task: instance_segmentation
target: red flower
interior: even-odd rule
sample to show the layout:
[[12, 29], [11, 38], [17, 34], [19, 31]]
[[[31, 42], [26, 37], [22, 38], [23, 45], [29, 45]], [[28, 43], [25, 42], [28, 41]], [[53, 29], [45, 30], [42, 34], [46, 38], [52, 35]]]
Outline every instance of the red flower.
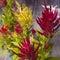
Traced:
[[21, 26], [18, 24], [15, 29], [16, 32], [21, 35], [23, 31]]
[[8, 26], [2, 26], [0, 30], [0, 32], [4, 34], [5, 33], [7, 32], [8, 28]]
[[7, 2], [5, 1], [7, 0], [0, 0], [0, 6], [5, 6]]
[[31, 31], [33, 35], [36, 33], [35, 29], [33, 28], [32, 27]]
[[50, 45], [48, 44], [44, 46], [44, 49], [48, 49]]
[[22, 42], [18, 44], [20, 45], [16, 47], [20, 50], [21, 53], [17, 53], [13, 51], [13, 53], [17, 55], [19, 58], [20, 56], [20, 60], [26, 60], [24, 59], [31, 60], [36, 60], [38, 56], [38, 51], [40, 44], [38, 44], [37, 48], [34, 47], [34, 43], [32, 43], [28, 38], [24, 38], [26, 39]]
[[59, 20], [60, 22], [60, 18], [57, 17], [58, 11], [57, 10], [53, 11], [52, 12], [52, 8], [50, 4], [50, 8], [47, 8], [45, 1], [44, 3], [45, 9], [42, 13], [42, 17], [38, 17], [36, 20], [37, 22], [44, 32], [43, 33], [39, 32], [40, 33], [46, 36], [50, 35], [50, 37], [52, 37], [54, 32], [58, 29], [60, 25]]

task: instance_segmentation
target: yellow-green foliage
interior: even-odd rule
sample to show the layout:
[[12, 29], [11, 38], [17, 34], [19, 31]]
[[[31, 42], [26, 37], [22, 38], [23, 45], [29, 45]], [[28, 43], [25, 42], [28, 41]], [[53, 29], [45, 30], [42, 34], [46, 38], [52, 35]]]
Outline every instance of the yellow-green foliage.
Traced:
[[33, 19], [32, 11], [29, 9], [31, 8], [29, 8], [24, 4], [20, 5], [16, 0], [17, 7], [17, 11], [13, 12], [14, 16], [15, 16], [15, 20], [16, 20], [20, 23], [22, 27], [24, 26], [28, 26], [28, 27], [32, 25], [33, 23], [32, 19]]

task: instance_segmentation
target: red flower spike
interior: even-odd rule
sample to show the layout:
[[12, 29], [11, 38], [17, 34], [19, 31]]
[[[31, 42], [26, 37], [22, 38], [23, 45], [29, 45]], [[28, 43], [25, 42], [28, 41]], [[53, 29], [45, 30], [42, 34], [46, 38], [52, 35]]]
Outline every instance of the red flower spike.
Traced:
[[21, 26], [18, 24], [15, 29], [16, 32], [21, 35], [23, 31]]
[[0, 6], [5, 6], [7, 4], [6, 0], [0, 0]]
[[[59, 21], [60, 23], [60, 16], [59, 18], [57, 17], [58, 11], [57, 10], [53, 11], [52, 10], [52, 6], [50, 4], [50, 8], [47, 8], [45, 1], [46, 0], [44, 0], [44, 4], [45, 8], [43, 12], [42, 10], [42, 17], [38, 17], [36, 20], [37, 22], [44, 32], [41, 33], [42, 32], [38, 32], [40, 33], [46, 36], [50, 35], [50, 37], [53, 37], [53, 33], [59, 28], [60, 24]], [[56, 28], [55, 29], [55, 27], [56, 27]]]
[[11, 31], [10, 30], [9, 35], [12, 35], [14, 33]]
[[35, 29], [33, 28], [32, 27], [31, 31], [33, 35], [36, 33]]
[[7, 32], [8, 28], [8, 26], [2, 26], [0, 30], [0, 32], [4, 34], [5, 33]]
[[46, 45], [45, 44], [44, 49], [48, 49], [50, 45]]
[[18, 44], [20, 45], [16, 47], [20, 50], [21, 54], [20, 52], [19, 54], [13, 51], [12, 52], [18, 56], [19, 58], [20, 56], [20, 60], [26, 60], [24, 59], [32, 60], [36, 60], [38, 56], [38, 50], [40, 46], [40, 44], [38, 44], [37, 48], [34, 48], [34, 43], [33, 43], [28, 39], [30, 38], [24, 38], [26, 39], [22, 42]]

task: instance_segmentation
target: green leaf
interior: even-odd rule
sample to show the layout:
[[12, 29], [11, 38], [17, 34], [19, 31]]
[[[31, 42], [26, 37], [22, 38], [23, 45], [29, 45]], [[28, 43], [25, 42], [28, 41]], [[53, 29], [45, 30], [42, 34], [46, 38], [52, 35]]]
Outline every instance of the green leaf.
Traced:
[[0, 41], [0, 47], [4, 46], [3, 45], [3, 41], [1, 39]]
[[16, 46], [18, 46], [18, 42], [11, 42]]
[[19, 60], [19, 58], [15, 55], [13, 55], [12, 58], [14, 60]]

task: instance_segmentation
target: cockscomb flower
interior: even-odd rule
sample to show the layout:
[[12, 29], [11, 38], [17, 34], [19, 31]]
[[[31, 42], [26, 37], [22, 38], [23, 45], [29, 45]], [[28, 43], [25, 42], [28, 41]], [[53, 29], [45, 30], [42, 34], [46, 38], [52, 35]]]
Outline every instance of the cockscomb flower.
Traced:
[[33, 28], [32, 27], [31, 31], [33, 35], [36, 33], [35, 29]]
[[44, 49], [47, 49], [51, 46], [48, 44], [44, 46]]
[[55, 10], [53, 12], [52, 7], [50, 4], [50, 8], [47, 7], [45, 2], [44, 0], [44, 4], [45, 8], [43, 12], [42, 11], [42, 16], [37, 18], [36, 20], [40, 27], [42, 28], [43, 32], [41, 33], [42, 32], [38, 32], [46, 36], [49, 35], [51, 36], [49, 37], [52, 37], [54, 32], [58, 29], [60, 25], [59, 20], [60, 22], [60, 17], [58, 18], [57, 16], [58, 12], [59, 11]]
[[4, 34], [5, 33], [7, 32], [8, 28], [8, 26], [2, 26], [0, 30], [0, 32]]
[[0, 0], [0, 6], [5, 6], [7, 2], [5, 1], [7, 0]]
[[32, 20], [33, 18], [32, 11], [24, 4], [20, 5], [17, 1], [16, 3], [17, 7], [17, 10], [13, 12], [15, 19], [16, 20], [22, 25], [20, 26], [31, 26], [33, 22]]
[[19, 24], [15, 27], [15, 31], [19, 34], [21, 35], [23, 31], [21, 26]]
[[36, 60], [38, 56], [38, 51], [40, 44], [38, 44], [37, 48], [34, 47], [34, 43], [32, 43], [32, 41], [27, 38], [24, 38], [26, 39], [22, 42], [18, 44], [20, 45], [16, 47], [20, 50], [21, 53], [17, 53], [13, 51], [13, 53], [17, 55], [20, 59], [21, 60]]

